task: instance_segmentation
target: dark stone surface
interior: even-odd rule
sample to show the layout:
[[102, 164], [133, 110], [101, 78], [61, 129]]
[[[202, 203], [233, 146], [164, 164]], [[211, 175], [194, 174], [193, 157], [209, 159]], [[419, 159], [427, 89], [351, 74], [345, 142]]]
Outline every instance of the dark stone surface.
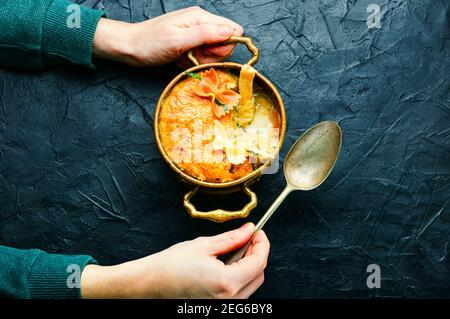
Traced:
[[[106, 9], [112, 19], [138, 21], [193, 4], [240, 22], [261, 50], [261, 61], [255, 66], [278, 86], [287, 105], [288, 131], [282, 154], [282, 159], [292, 143], [305, 129], [322, 120], [336, 120], [342, 125], [344, 143], [339, 161], [326, 183], [313, 192], [292, 194], [265, 228], [272, 246], [266, 281], [254, 297], [365, 297], [374, 296], [415, 297], [450, 296], [449, 250], [450, 230], [450, 2], [446, 0], [405, 0], [273, 1], [268, 0], [230, 1], [89, 0], [83, 4]], [[67, 67], [36, 73], [0, 71], [0, 239], [2, 244], [24, 248], [34, 247], [53, 252], [91, 254], [103, 264], [111, 264], [150, 254], [177, 242], [230, 229], [243, 223], [235, 221], [220, 225], [207, 221], [189, 219], [180, 201], [186, 189], [162, 160], [154, 142], [152, 126], [155, 103], [166, 84], [178, 71], [171, 67], [137, 70], [114, 64], [100, 63], [96, 73]], [[284, 186], [283, 174], [267, 175], [253, 188], [261, 198], [259, 205], [249, 219], [256, 222]], [[371, 290], [366, 287], [366, 266], [372, 263], [381, 265], [382, 289]], [[372, 2], [382, 7], [382, 29], [368, 29], [366, 8]], [[243, 62], [249, 55], [240, 47], [232, 59]]]

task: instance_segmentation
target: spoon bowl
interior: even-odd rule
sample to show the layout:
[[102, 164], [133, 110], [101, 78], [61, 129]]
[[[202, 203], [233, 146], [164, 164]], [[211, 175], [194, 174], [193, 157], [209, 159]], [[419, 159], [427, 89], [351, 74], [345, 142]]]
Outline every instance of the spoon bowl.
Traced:
[[331, 172], [336, 162], [342, 141], [342, 135], [340, 127], [336, 122], [328, 121], [324, 121], [308, 129], [293, 145], [287, 155], [284, 165], [284, 173], [288, 184], [294, 189], [306, 191], [311, 190], [321, 185]]
[[284, 173], [287, 184], [285, 188], [262, 217], [256, 226], [252, 237], [245, 245], [233, 253], [225, 262], [225, 264], [230, 264], [241, 259], [257, 234], [290, 192], [297, 190], [308, 191], [320, 186], [330, 174], [337, 160], [342, 142], [342, 132], [340, 127], [336, 122], [330, 121], [324, 121], [315, 125], [309, 129], [298, 138], [289, 151], [284, 162]]

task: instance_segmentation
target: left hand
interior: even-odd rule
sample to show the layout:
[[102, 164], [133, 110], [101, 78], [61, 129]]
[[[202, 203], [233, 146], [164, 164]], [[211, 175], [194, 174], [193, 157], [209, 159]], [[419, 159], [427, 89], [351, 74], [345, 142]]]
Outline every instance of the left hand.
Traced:
[[177, 60], [190, 50], [194, 48], [194, 54], [200, 63], [217, 62], [231, 55], [235, 45], [220, 45], [232, 35], [243, 35], [243, 29], [240, 25], [226, 18], [212, 14], [198, 7], [191, 7], [168, 13], [158, 17], [139, 23], [128, 23], [101, 18], [94, 37], [93, 50], [95, 56], [126, 63], [131, 66], [152, 66], [164, 64]]

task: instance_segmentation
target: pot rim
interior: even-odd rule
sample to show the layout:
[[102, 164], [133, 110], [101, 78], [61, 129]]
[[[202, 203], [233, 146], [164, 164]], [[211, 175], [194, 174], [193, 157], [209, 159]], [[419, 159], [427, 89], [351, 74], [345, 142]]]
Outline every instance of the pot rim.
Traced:
[[[186, 76], [185, 72], [193, 72], [210, 68], [224, 68], [241, 69], [243, 65], [235, 62], [215, 62], [194, 66], [178, 74], [165, 88], [157, 102], [154, 119], [154, 132], [157, 146], [164, 160], [169, 164], [171, 168], [185, 180], [192, 184], [208, 188], [226, 188], [240, 185], [260, 175], [272, 162], [272, 160], [268, 161], [251, 173], [236, 180], [222, 183], [214, 183], [200, 180], [188, 174], [176, 165], [170, 158], [162, 145], [162, 144], [159, 134], [159, 119], [162, 105], [166, 97], [175, 85], [182, 77]], [[281, 119], [281, 123], [279, 141], [274, 154], [275, 154], [275, 158], [279, 153], [283, 144], [286, 132], [286, 114], [284, 105], [280, 94], [274, 85], [264, 76], [257, 71], [256, 72], [255, 76], [267, 86], [271, 89], [272, 96], [275, 97], [279, 107], [279, 111]]]

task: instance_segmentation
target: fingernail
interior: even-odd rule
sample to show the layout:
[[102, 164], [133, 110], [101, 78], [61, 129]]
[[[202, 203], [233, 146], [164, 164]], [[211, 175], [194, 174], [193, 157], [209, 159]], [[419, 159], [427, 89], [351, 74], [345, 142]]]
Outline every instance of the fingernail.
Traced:
[[227, 25], [220, 25], [219, 28], [219, 34], [222, 36], [229, 36], [231, 35], [233, 31], [231, 27]]

